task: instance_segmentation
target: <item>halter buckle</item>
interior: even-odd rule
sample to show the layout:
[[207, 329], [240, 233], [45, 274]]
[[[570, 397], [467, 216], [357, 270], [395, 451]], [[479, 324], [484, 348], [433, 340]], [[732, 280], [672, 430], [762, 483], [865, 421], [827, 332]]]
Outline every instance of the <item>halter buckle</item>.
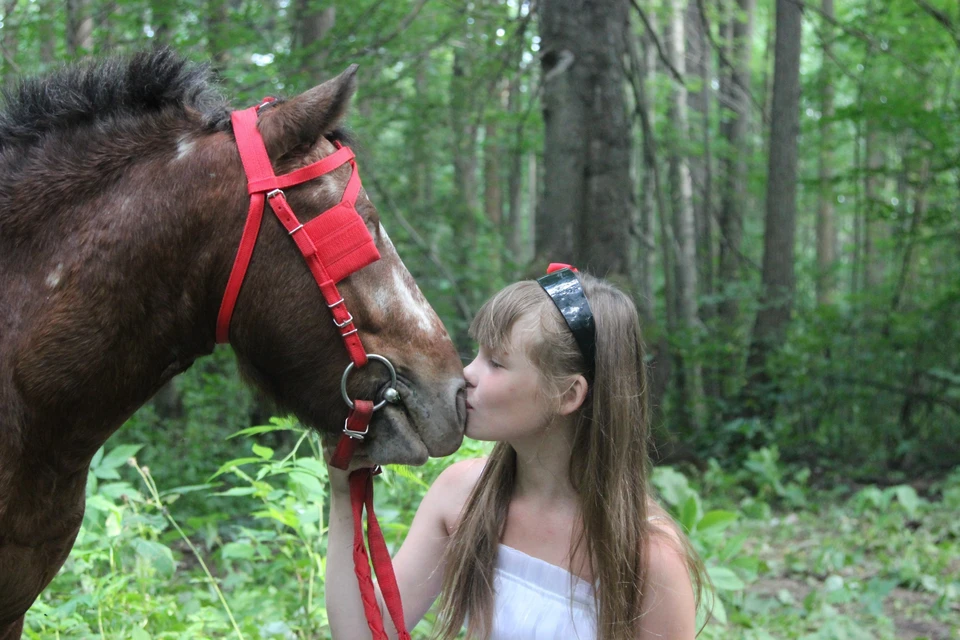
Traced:
[[347, 436], [353, 439], [362, 441], [369, 431], [369, 422], [367, 422], [365, 429], [362, 431], [357, 431], [348, 429], [347, 426], [349, 423], [349, 418], [345, 419], [344, 427], [342, 433]]

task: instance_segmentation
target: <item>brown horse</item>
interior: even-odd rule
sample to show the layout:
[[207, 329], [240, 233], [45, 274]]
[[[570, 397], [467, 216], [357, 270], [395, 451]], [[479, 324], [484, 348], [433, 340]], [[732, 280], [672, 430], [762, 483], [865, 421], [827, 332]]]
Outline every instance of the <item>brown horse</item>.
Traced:
[[[23, 82], [0, 115], [0, 640], [20, 638], [25, 613], [65, 561], [81, 523], [88, 466], [94, 453], [127, 418], [166, 382], [213, 349], [217, 315], [250, 201], [227, 107], [204, 71], [166, 50], [62, 71], [47, 78]], [[364, 191], [356, 205], [382, 257], [338, 284], [368, 352], [386, 356], [396, 365], [400, 400], [376, 413], [360, 456], [368, 462], [417, 464], [455, 451], [462, 440], [464, 419], [462, 366], [446, 331], [404, 267]], [[268, 210], [230, 325], [230, 341], [246, 377], [304, 423], [334, 436], [342, 428], [347, 411], [338, 386], [349, 359], [314, 279], [290, 237]], [[261, 110], [258, 126], [278, 176], [336, 152], [334, 142], [344, 136], [337, 127], [356, 88], [352, 69], [304, 93]], [[304, 222], [338, 202], [352, 170], [349, 165], [286, 191], [289, 204]], [[383, 367], [373, 362], [350, 376], [350, 397], [375, 398], [388, 377]]]

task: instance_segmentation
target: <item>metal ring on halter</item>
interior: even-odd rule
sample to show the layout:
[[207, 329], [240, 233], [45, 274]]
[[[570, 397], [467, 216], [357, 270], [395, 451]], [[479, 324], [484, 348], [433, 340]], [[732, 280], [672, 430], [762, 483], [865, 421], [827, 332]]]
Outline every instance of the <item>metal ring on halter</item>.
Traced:
[[[391, 390], [396, 391], [397, 377], [395, 368], [389, 360], [382, 356], [374, 354], [367, 354], [368, 360], [375, 360], [384, 364], [387, 368], [390, 374], [390, 386], [384, 391], [385, 398], [378, 403], [373, 407], [373, 411], [379, 410], [389, 401], [388, 397], [399, 397], [395, 395], [386, 393]], [[354, 363], [350, 362], [347, 366], [342, 376], [341, 383], [341, 392], [343, 398], [350, 409], [354, 409], [354, 402], [347, 396], [347, 383], [349, 375], [354, 367]]]

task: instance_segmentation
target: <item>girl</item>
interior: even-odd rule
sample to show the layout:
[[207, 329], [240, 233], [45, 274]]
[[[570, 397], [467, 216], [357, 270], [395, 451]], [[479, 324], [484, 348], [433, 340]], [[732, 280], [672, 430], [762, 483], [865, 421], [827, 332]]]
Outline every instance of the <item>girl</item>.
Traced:
[[[629, 296], [602, 280], [551, 264], [551, 272], [539, 280], [518, 282], [499, 292], [481, 308], [469, 331], [480, 346], [476, 359], [467, 366], [467, 437], [497, 442], [488, 459], [460, 461], [444, 470], [424, 497], [403, 544], [393, 561], [407, 626], [412, 629], [439, 596], [438, 639], [453, 640], [466, 624], [468, 639], [688, 640], [695, 637], [695, 613], [703, 577], [702, 566], [682, 533], [650, 496], [645, 365], [637, 312]], [[352, 525], [347, 474], [330, 467], [332, 491], [326, 584], [355, 585], [352, 563]], [[370, 637], [357, 588], [327, 589], [326, 600], [332, 635], [337, 640]]]

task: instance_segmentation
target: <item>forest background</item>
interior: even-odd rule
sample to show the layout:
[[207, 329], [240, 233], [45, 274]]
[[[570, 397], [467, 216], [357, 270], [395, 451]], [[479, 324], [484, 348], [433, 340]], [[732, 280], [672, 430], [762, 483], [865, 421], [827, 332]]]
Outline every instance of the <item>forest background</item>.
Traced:
[[[508, 281], [541, 273], [548, 261], [570, 262], [616, 281], [638, 300], [649, 350], [657, 464], [653, 482], [706, 561], [715, 588], [706, 638], [960, 638], [960, 298], [959, 135], [960, 4], [942, 0], [731, 0], [356, 0], [338, 3], [309, 0], [3, 0], [0, 46], [4, 84], [78, 59], [165, 45], [213, 66], [235, 107], [252, 105], [265, 95], [293, 95], [359, 62], [361, 86], [348, 121], [358, 140], [363, 181], [408, 266], [467, 359], [473, 352], [465, 327], [483, 300]], [[91, 466], [86, 523], [69, 562], [28, 615], [26, 638], [318, 638], [328, 636], [323, 601], [325, 469], [316, 459], [316, 440], [240, 384], [228, 347], [173, 381], [115, 435]], [[391, 544], [398, 545], [427, 486], [450, 460], [484, 454], [484, 446], [469, 441], [456, 456], [417, 468], [389, 468], [378, 500]], [[429, 638], [432, 613], [414, 633]]]

